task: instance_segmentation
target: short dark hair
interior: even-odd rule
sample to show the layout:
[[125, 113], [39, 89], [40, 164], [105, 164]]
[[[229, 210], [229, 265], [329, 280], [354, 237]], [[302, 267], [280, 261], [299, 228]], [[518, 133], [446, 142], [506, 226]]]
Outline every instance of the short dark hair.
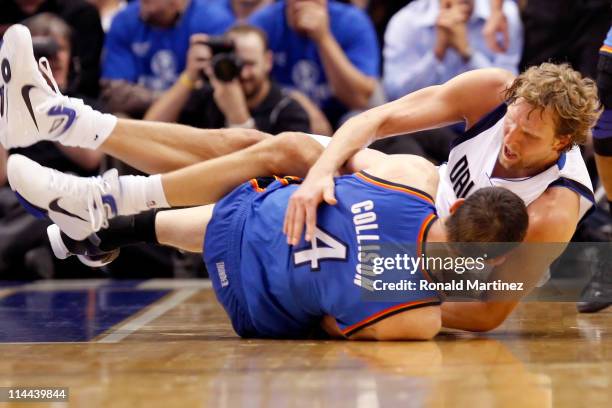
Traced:
[[[519, 196], [507, 189], [500, 187], [486, 187], [478, 190], [468, 197], [446, 221], [445, 225], [449, 242], [470, 244], [475, 243], [519, 243], [525, 238], [529, 222], [529, 218], [526, 207], [523, 201]], [[504, 246], [504, 253], [511, 248]], [[485, 249], [486, 245], [476, 246]], [[488, 253], [495, 252], [489, 249]], [[491, 255], [501, 255], [501, 253]]]
[[225, 34], [236, 34], [241, 35], [250, 34], [254, 34], [261, 38], [264, 48], [264, 50], [268, 50], [268, 37], [265, 31], [264, 31], [258, 27], [252, 25], [246, 24], [237, 24], [230, 28]]

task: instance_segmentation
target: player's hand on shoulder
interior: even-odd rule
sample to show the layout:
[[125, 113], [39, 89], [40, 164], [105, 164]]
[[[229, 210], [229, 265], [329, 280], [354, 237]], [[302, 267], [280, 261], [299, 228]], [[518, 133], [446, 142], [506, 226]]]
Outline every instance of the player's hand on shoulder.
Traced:
[[289, 201], [284, 222], [283, 231], [287, 237], [287, 244], [292, 245], [299, 244], [305, 224], [306, 226], [306, 234], [305, 238], [307, 242], [314, 236], [316, 225], [316, 214], [318, 205], [323, 201], [330, 205], [335, 205], [337, 201], [334, 194], [334, 181], [333, 174], [313, 174], [309, 173], [302, 184], [292, 195]]

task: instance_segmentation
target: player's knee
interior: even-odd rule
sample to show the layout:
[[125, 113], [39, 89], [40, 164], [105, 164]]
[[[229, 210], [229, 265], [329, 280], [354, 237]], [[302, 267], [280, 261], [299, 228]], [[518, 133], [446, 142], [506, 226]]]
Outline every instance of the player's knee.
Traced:
[[508, 315], [503, 315], [491, 313], [490, 315], [483, 319], [471, 328], [470, 331], [477, 332], [488, 332], [493, 330], [497, 328], [502, 325]]
[[323, 150], [322, 146], [304, 133], [298, 132], [284, 132], [275, 137], [274, 142], [274, 161], [272, 162], [275, 168], [273, 173], [301, 176], [305, 176], [308, 170], [318, 158]]

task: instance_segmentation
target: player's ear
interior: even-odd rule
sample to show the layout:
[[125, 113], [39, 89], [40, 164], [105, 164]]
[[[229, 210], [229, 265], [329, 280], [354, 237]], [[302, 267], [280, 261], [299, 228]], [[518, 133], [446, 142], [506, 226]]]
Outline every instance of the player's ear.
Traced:
[[563, 135], [559, 136], [556, 136], [554, 142], [553, 146], [556, 151], [560, 152], [566, 148], [571, 142], [571, 136], [569, 135]]
[[460, 198], [455, 201], [450, 208], [450, 214], [454, 214], [457, 209], [465, 202], [465, 200], [464, 198]]

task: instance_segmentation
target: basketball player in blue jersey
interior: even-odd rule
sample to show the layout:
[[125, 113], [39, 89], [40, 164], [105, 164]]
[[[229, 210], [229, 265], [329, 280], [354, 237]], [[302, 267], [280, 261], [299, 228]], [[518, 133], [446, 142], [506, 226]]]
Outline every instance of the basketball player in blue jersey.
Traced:
[[[422, 157], [404, 155], [370, 159], [367, 164], [348, 163], [367, 170], [336, 178], [337, 204], [320, 206], [313, 241], [288, 245], [282, 230], [283, 220], [289, 198], [296, 187], [292, 177], [275, 179], [270, 185], [257, 178], [240, 186], [216, 204], [200, 207], [147, 213], [143, 216], [114, 222], [102, 208], [115, 205], [121, 193], [105, 194], [105, 186], [95, 180], [64, 175], [39, 165], [24, 156], [13, 155], [8, 158], [8, 175], [11, 186], [19, 195], [23, 203], [33, 212], [61, 211], [60, 226], [70, 225], [70, 218], [78, 217], [73, 204], [86, 201], [80, 197], [91, 197], [90, 210], [100, 215], [102, 230], [79, 243], [62, 234], [52, 243], [55, 253], [93, 255], [92, 249], [116, 250], [113, 246], [144, 241], [159, 243], [194, 252], [202, 252], [217, 296], [227, 312], [237, 333], [242, 337], [303, 338], [321, 326], [332, 336], [363, 340], [403, 340], [430, 339], [438, 333], [441, 323], [440, 307], [441, 297], [437, 292], [421, 288], [420, 281], [431, 279], [427, 270], [420, 268], [405, 276], [416, 284], [414, 289], [402, 292], [401, 300], [368, 300], [364, 298], [366, 276], [364, 270], [366, 247], [395, 245], [398, 252], [416, 259], [429, 256], [427, 243], [462, 242], [521, 242], [527, 229], [528, 217], [524, 203], [518, 196], [506, 189], [493, 187], [483, 189], [456, 203], [452, 215], [439, 220], [432, 197], [437, 191], [438, 175], [436, 168]], [[67, 182], [71, 185], [58, 201], [47, 186]]]
[[[424, 89], [356, 117], [340, 129], [322, 158], [312, 170], [290, 205], [285, 225], [291, 242], [300, 241], [303, 221], [308, 219], [307, 239], [312, 236], [315, 207], [324, 195], [332, 205], [331, 174], [352, 154], [376, 137], [413, 131], [464, 121], [469, 129], [466, 138], [458, 141], [441, 176], [437, 202], [439, 214], [445, 215], [455, 198], [467, 197], [481, 187], [499, 185], [512, 189], [529, 205], [530, 223], [527, 240], [531, 242], [567, 242], [573, 233], [578, 219], [588, 206], [592, 192], [583, 161], [570, 146], [585, 140], [599, 113], [595, 85], [567, 67], [543, 64], [515, 78], [504, 70], [488, 69], [468, 72], [442, 85]], [[212, 196], [216, 200], [248, 178], [273, 174], [291, 174], [303, 176], [321, 152], [322, 146], [304, 135], [289, 134], [273, 137], [248, 129], [204, 130], [169, 124], [124, 120], [95, 111], [78, 100], [66, 98], [48, 86], [33, 56], [29, 32], [22, 26], [14, 25], [6, 32], [0, 53], [2, 102], [0, 113], [0, 140], [4, 147], [26, 146], [41, 140], [54, 140], [62, 144], [101, 150], [151, 174], [173, 171], [162, 176], [118, 178], [116, 174], [106, 174], [100, 188], [122, 190], [122, 196], [112, 209], [133, 213], [151, 208], [200, 205]], [[491, 329], [500, 324], [515, 306], [516, 302], [484, 302], [444, 304], [444, 325], [481, 331]], [[558, 253], [545, 255], [524, 254], [532, 268], [518, 268], [510, 261], [496, 269], [492, 278], [506, 280], [519, 276], [527, 288], [533, 287]], [[74, 239], [82, 239], [91, 233], [90, 221], [99, 228], [102, 217], [90, 217], [81, 202], [72, 209], [86, 221], [73, 220], [65, 232]], [[54, 206], [49, 217], [61, 225], [64, 214]], [[200, 176], [215, 167], [214, 179]], [[41, 60], [41, 71], [50, 71]], [[55, 185], [46, 187], [60, 194]]]

